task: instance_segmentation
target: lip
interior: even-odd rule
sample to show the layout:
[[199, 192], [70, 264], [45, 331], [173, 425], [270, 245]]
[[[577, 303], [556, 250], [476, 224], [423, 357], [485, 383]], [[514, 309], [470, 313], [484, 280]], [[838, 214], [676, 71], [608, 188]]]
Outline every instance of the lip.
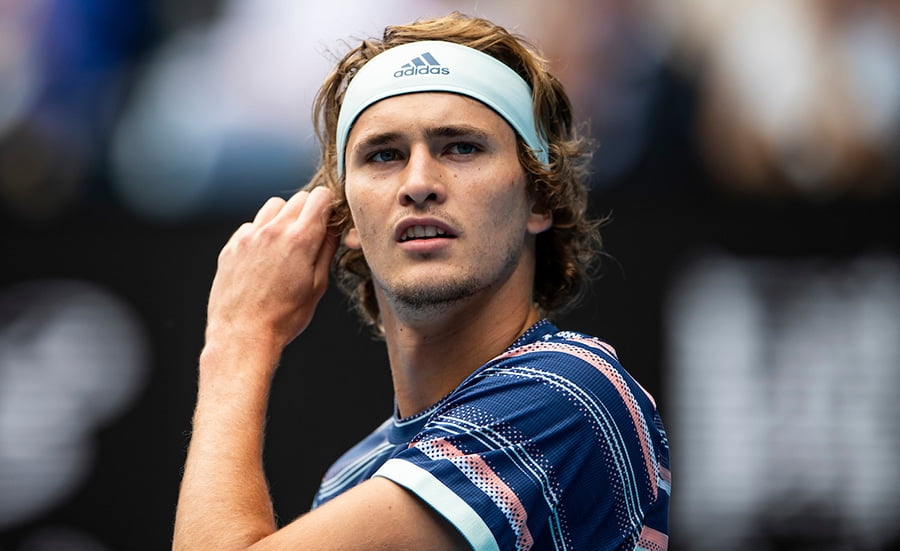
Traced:
[[[394, 233], [394, 240], [401, 249], [409, 253], [426, 254], [431, 253], [435, 253], [449, 246], [458, 235], [452, 226], [438, 219], [426, 217], [411, 217], [402, 219], [396, 226]], [[433, 226], [444, 234], [439, 237], [433, 237], [425, 239], [417, 239], [403, 240], [403, 237], [409, 229], [415, 226]]]
[[[444, 239], [452, 239], [457, 237], [457, 232], [448, 224], [440, 220], [428, 217], [409, 217], [401, 220], [395, 227], [393, 236], [396, 242], [406, 244], [422, 241], [440, 241]], [[433, 238], [429, 239], [404, 241], [403, 237], [409, 229], [416, 226], [433, 226], [445, 234], [439, 238]]]

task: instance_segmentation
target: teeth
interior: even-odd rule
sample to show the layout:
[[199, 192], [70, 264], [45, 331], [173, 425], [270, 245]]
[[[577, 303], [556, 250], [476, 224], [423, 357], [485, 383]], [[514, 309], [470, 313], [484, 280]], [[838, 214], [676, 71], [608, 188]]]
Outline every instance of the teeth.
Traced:
[[446, 233], [441, 229], [434, 226], [426, 226], [416, 225], [408, 228], [402, 238], [403, 241], [418, 238], [428, 238], [446, 235]]

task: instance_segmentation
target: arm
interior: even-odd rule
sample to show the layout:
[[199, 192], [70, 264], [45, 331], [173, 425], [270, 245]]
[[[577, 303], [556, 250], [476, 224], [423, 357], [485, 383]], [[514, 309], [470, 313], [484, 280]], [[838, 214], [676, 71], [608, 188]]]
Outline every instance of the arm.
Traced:
[[173, 550], [232, 549], [465, 549], [455, 531], [415, 497], [386, 479], [373, 479], [277, 531], [264, 473], [262, 458], [264, 426], [270, 384], [283, 348], [306, 328], [327, 285], [329, 266], [338, 241], [326, 232], [331, 193], [320, 187], [310, 193], [300, 192], [289, 200], [271, 199], [260, 210], [253, 222], [242, 225], [223, 249], [210, 294], [205, 345], [200, 357], [198, 398], [193, 423], [193, 432], [178, 501]]

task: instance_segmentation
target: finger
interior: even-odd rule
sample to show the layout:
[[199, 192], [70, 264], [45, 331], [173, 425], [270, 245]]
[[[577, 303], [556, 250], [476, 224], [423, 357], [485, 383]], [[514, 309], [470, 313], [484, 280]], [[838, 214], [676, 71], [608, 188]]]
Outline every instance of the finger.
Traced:
[[314, 285], [323, 292], [328, 283], [331, 263], [336, 252], [339, 242], [339, 236], [328, 233], [318, 253], [314, 267]]
[[337, 248], [338, 238], [328, 232], [328, 221], [331, 215], [333, 194], [328, 188], [318, 187], [311, 191], [303, 210], [292, 226], [297, 235], [305, 235], [307, 242], [316, 247], [311, 258], [312, 264], [313, 285], [320, 296], [327, 286], [330, 269], [330, 264]]
[[279, 197], [270, 197], [257, 213], [253, 221], [253, 225], [260, 226], [264, 225], [274, 218], [286, 203], [284, 199]]
[[313, 189], [308, 195], [307, 200], [302, 209], [298, 214], [295, 224], [302, 228], [309, 228], [317, 233], [326, 231], [328, 222], [332, 209], [333, 193], [327, 188], [319, 186]]
[[302, 190], [291, 196], [276, 217], [278, 222], [281, 223], [288, 224], [294, 221], [300, 215], [310, 195], [310, 192]]

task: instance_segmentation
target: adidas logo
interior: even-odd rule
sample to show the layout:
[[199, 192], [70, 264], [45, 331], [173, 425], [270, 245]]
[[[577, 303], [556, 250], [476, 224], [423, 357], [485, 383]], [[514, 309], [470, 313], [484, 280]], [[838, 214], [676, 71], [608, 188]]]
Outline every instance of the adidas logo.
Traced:
[[414, 58], [409, 62], [401, 66], [402, 67], [393, 74], [394, 78], [399, 78], [409, 76], [426, 74], [439, 75], [437, 74], [447, 75], [450, 73], [450, 69], [442, 66], [428, 51]]

